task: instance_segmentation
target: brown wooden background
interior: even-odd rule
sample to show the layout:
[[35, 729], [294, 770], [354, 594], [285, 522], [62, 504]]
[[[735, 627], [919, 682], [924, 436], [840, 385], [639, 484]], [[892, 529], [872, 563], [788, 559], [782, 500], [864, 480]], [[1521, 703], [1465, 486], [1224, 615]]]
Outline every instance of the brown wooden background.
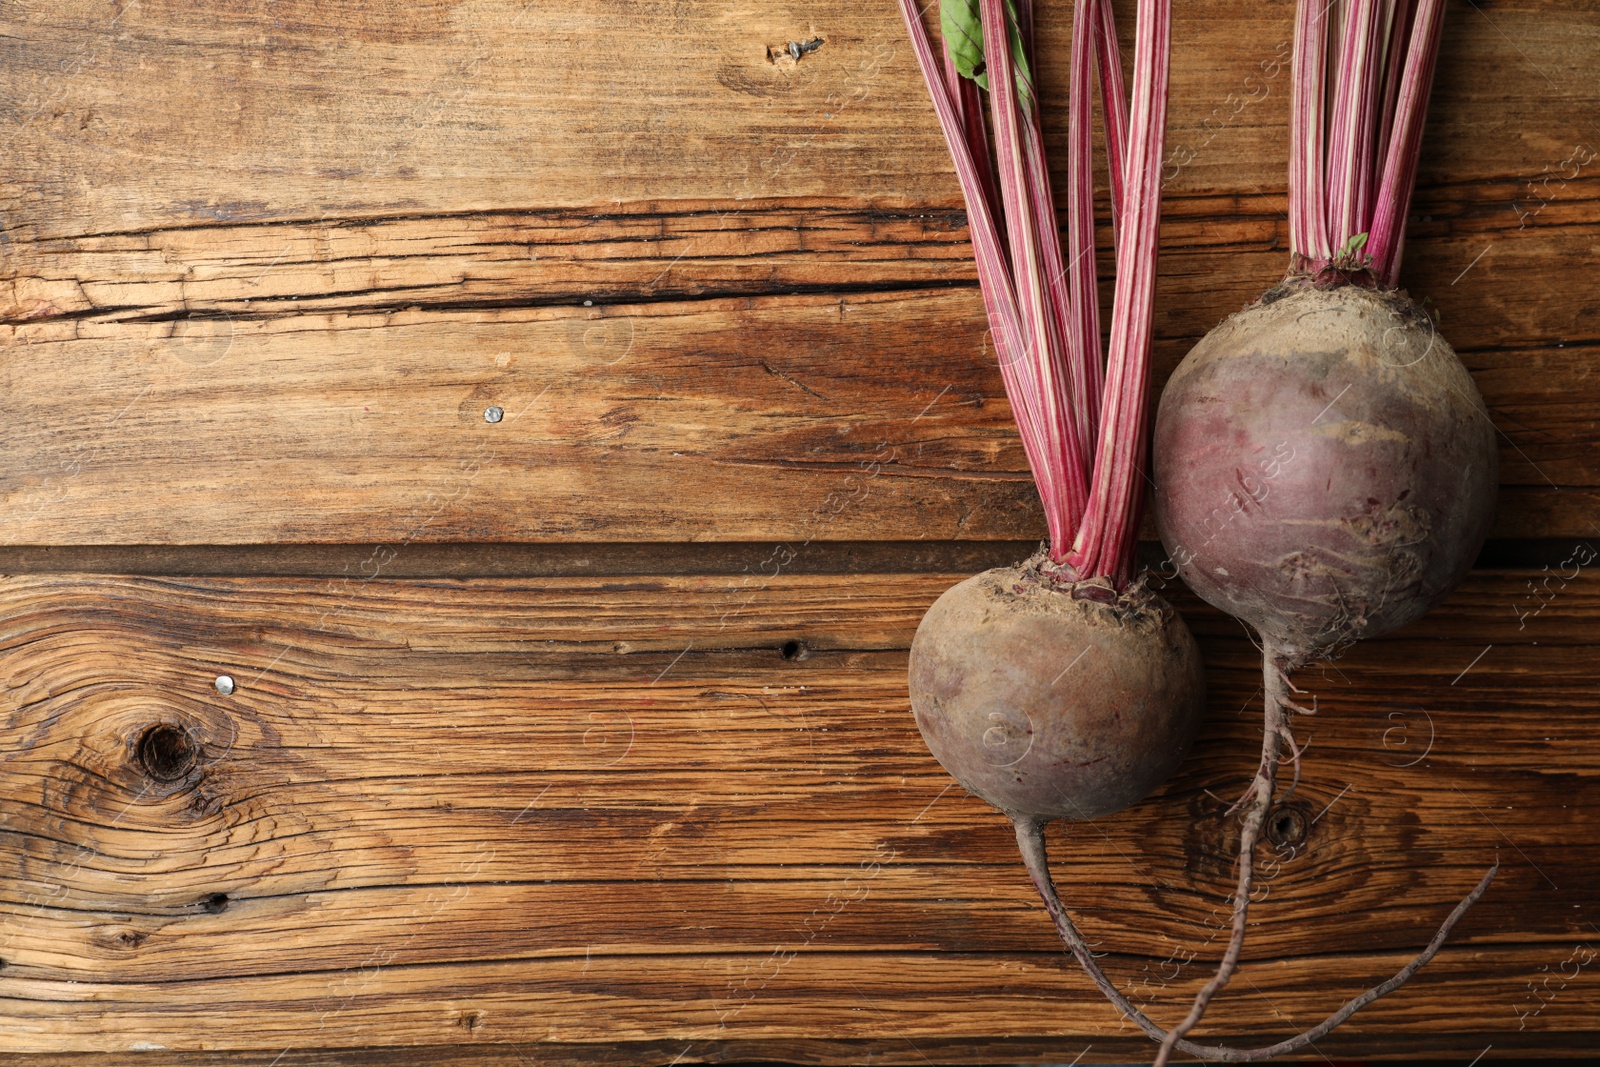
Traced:
[[[904, 689], [905, 648], [925, 606], [960, 576], [1025, 554], [1042, 525], [989, 349], [957, 191], [893, 3], [459, 0], [0, 0], [0, 933], [0, 1053], [51, 1063], [231, 1064], [1109, 1061], [1150, 1053], [1063, 956], [998, 817], [950, 783], [916, 737]], [[1600, 1041], [1599, 583], [1600, 485], [1595, 265], [1600, 225], [1600, 3], [1453, 3], [1408, 254], [1407, 284], [1436, 307], [1502, 431], [1505, 490], [1488, 564], [1427, 621], [1303, 677], [1321, 700], [1293, 809], [1307, 840], [1268, 862], [1247, 964], [1202, 1033], [1261, 1043], [1303, 1026], [1400, 965], [1496, 856], [1503, 875], [1428, 971], [1320, 1045], [1325, 1054], [1496, 1058], [1591, 1049]], [[1116, 980], [1160, 1020], [1176, 1019], [1214, 959], [1233, 858], [1224, 808], [1254, 770], [1256, 653], [1239, 627], [1175, 590], [1208, 654], [1212, 717], [1199, 751], [1169, 788], [1131, 812], [1053, 836], [1059, 881]], [[1289, 0], [1179, 3], [1157, 354], [1163, 378], [1191, 343], [1281, 271]], [[1067, 6], [1043, 4], [1047, 91], [1060, 101]], [[796, 63], [787, 42], [824, 41]]]

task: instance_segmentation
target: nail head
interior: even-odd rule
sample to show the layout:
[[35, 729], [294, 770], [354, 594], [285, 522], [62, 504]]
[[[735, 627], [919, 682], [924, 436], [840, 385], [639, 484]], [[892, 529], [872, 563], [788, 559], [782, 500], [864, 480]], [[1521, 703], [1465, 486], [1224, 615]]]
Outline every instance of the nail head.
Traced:
[[492, 424], [496, 424], [502, 421], [504, 414], [503, 409], [498, 406], [489, 406], [484, 413], [485, 422]]
[[217, 677], [214, 682], [215, 689], [220, 694], [225, 696], [230, 695], [235, 691], [235, 685], [234, 680], [229, 676], [224, 674]]

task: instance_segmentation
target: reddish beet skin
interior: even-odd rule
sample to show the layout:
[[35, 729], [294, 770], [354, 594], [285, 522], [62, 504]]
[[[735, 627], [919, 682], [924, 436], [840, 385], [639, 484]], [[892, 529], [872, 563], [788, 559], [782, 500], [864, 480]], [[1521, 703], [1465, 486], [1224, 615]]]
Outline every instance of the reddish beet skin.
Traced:
[[[1175, 771], [1192, 742], [1203, 712], [1204, 686], [1200, 657], [1193, 638], [1176, 611], [1137, 582], [1109, 604], [1073, 596], [1073, 587], [1040, 575], [1038, 557], [1028, 563], [984, 572], [948, 590], [925, 615], [912, 644], [909, 677], [912, 706], [926, 743], [943, 766], [966, 788], [1012, 816], [1037, 820], [1094, 818], [1116, 812], [1142, 799]], [[1095, 594], [1111, 592], [1097, 583]]]
[[1157, 520], [1162, 541], [1185, 581], [1206, 601], [1253, 624], [1292, 663], [1335, 653], [1351, 641], [1395, 630], [1417, 619], [1458, 584], [1476, 557], [1492, 519], [1498, 476], [1494, 430], [1471, 378], [1427, 316], [1402, 294], [1346, 286], [1329, 291], [1285, 285], [1220, 325], [1189, 354], [1165, 388], [1157, 416], [1153, 446]]

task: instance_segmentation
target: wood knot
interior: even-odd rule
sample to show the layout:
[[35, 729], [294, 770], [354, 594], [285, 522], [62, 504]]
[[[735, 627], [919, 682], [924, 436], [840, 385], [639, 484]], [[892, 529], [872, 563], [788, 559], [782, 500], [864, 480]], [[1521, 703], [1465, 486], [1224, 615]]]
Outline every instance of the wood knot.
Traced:
[[1270, 810], [1265, 821], [1265, 834], [1270, 843], [1277, 848], [1297, 848], [1305, 843], [1310, 829], [1310, 821], [1297, 805], [1280, 804]]
[[218, 798], [209, 794], [202, 789], [197, 789], [187, 806], [190, 812], [202, 817], [208, 817], [216, 815], [222, 808], [222, 801]]
[[474, 1030], [484, 1022], [485, 1013], [477, 1010], [466, 1010], [458, 1013], [456, 1025], [467, 1030]]
[[181, 726], [168, 723], [159, 723], [146, 728], [135, 746], [136, 760], [146, 775], [160, 782], [174, 782], [186, 776], [198, 760], [198, 748], [188, 730]]
[[131, 954], [146, 942], [151, 936], [150, 931], [120, 925], [92, 930], [90, 940], [95, 945], [114, 952]]

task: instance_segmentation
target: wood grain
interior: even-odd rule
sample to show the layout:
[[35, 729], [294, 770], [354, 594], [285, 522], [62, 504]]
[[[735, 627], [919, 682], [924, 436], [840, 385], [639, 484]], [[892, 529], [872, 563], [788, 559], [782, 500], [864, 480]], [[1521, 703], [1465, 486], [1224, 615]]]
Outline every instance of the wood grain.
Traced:
[[[1058, 1039], [1000, 1037], [963, 1041], [924, 1038], [914, 1042], [904, 1037], [845, 1040], [808, 1039], [703, 1043], [662, 1041], [576, 1044], [562, 1046], [496, 1045], [489, 1042], [359, 1049], [285, 1047], [266, 1051], [210, 1051], [201, 1053], [148, 1049], [140, 1051], [138, 1062], [146, 1067], [464, 1067], [525, 1067], [532, 1062], [560, 1067], [617, 1067], [636, 1064], [824, 1063], [942, 1064], [1053, 1063], [1080, 1054], [1079, 1063], [1131, 1062], [1148, 1055], [1148, 1046], [1140, 1039], [1101, 1036], [1092, 1042]], [[29, 1054], [8, 1057], [17, 1067], [123, 1067], [129, 1053], [119, 1053]], [[1437, 1042], [1397, 1036], [1384, 1044], [1383, 1053], [1397, 1057], [1406, 1054], [1431, 1057], [1457, 1048], [1448, 1035]], [[1537, 1049], [1517, 1049], [1521, 1059], [1542, 1059], [1559, 1054]], [[1484, 1049], [1462, 1046], [1460, 1053], [1468, 1058]], [[1573, 1044], [1571, 1051], [1585, 1052], [1587, 1045]]]
[[[26, 576], [0, 582], [0, 662], [6, 679], [0, 854], [10, 870], [0, 922], [2, 1041], [9, 1051], [117, 1050], [135, 1039], [182, 1049], [530, 1042], [867, 1040], [897, 1034], [915, 1043], [1033, 1033], [1097, 1044], [1117, 1020], [1056, 949], [998, 816], [951, 785], [922, 747], [905, 708], [904, 650], [920, 613], [957, 575], [432, 580]], [[1497, 855], [1503, 875], [1424, 979], [1374, 1008], [1334, 1049], [1423, 1034], [1445, 1046], [1560, 1048], [1591, 1028], [1600, 988], [1577, 961], [1591, 944], [1597, 868], [1585, 837], [1600, 813], [1600, 758], [1587, 711], [1598, 670], [1586, 647], [1600, 592], [1584, 569], [1530, 593], [1528, 573], [1482, 574], [1426, 622], [1301, 679], [1320, 699], [1318, 718], [1301, 722], [1306, 774], [1287, 803], [1311, 829], [1306, 844], [1271, 859], [1242, 987], [1215, 1011], [1214, 1033], [1265, 1040], [1395, 969]], [[1232, 825], [1221, 813], [1251, 771], [1256, 655], [1232, 623], [1185, 603], [1208, 656], [1212, 717], [1198, 752], [1159, 797], [1120, 816], [1054, 835], [1059, 879], [1120, 982], [1158, 1014], [1175, 1012], [1203, 974], [1230, 877]], [[182, 732], [164, 764], [140, 744], [160, 724]], [[222, 673], [237, 681], [227, 697], [211, 684]]]
[[[192, 543], [477, 541], [867, 539], [900, 529], [916, 538], [1033, 536], [1038, 505], [993, 364], [981, 357], [982, 325], [968, 313], [974, 293], [765, 297], [657, 305], [635, 318], [572, 309], [307, 315], [230, 325], [215, 338], [229, 356], [201, 366], [116, 336], [34, 344], [35, 361], [9, 360], [0, 371], [8, 455], [6, 539], [12, 543]], [[29, 391], [72, 396], [73, 415], [39, 420]], [[919, 344], [930, 326], [970, 342], [927, 353]], [[614, 329], [621, 356], [593, 336]], [[915, 372], [884, 374], [873, 363], [910, 365]]]
[[[1061, 953], [998, 816], [951, 784], [922, 746], [905, 707], [905, 651], [922, 610], [961, 573], [1040, 536], [1038, 509], [991, 355], [951, 169], [892, 4], [391, 0], [0, 0], [0, 927], [0, 1059], [38, 1063], [306, 1065], [792, 1062], [1124, 1062], [1150, 1054]], [[1496, 857], [1500, 880], [1424, 974], [1319, 1046], [1330, 1055], [1588, 1052], [1596, 1042], [1600, 792], [1594, 570], [1568, 555], [1540, 572], [1482, 572], [1424, 623], [1300, 677], [1322, 710], [1299, 723], [1305, 774], [1277, 814], [1309, 828], [1306, 842], [1268, 856], [1245, 969], [1203, 1028], [1207, 1036], [1266, 1043], [1396, 969]], [[1477, 379], [1503, 443], [1499, 538], [1588, 539], [1600, 532], [1600, 408], [1592, 269], [1600, 219], [1595, 78], [1600, 4], [1505, 0], [1452, 5], [1408, 242], [1407, 276]], [[1174, 591], [1207, 654], [1212, 717], [1185, 771], [1145, 806], [1052, 836], [1058, 879], [1117, 982], [1160, 1019], [1176, 1017], [1216, 956], [1235, 847], [1225, 809], [1253, 771], [1257, 655], [1237, 626]], [[1178, 5], [1154, 384], [1202, 334], [1282, 271], [1289, 2]], [[1041, 4], [1043, 53], [1066, 54], [1067, 4]], [[1053, 106], [1045, 134], [1063, 165], [1066, 110]], [[1065, 64], [1048, 63], [1041, 95], [1061, 102]], [[797, 63], [786, 42], [822, 40]], [[143, 577], [61, 572], [128, 567]]]
[[[656, 275], [682, 274], [681, 299], [571, 307], [586, 243], [570, 232], [532, 283], [548, 291], [510, 301], [510, 275], [458, 306], [416, 304], [421, 293], [478, 270], [442, 263], [461, 253], [379, 251], [342, 267], [294, 267], [275, 292], [250, 297], [283, 269], [260, 243], [410, 242], [403, 234], [323, 241], [273, 227], [238, 228], [217, 253], [234, 266], [210, 286], [179, 280], [126, 283], [155, 302], [102, 309], [67, 304], [12, 328], [18, 357], [0, 367], [5, 418], [2, 541], [13, 544], [658, 540], [1024, 539], [1039, 533], [1039, 514], [987, 339], [982, 309], [948, 220], [878, 219], [836, 207], [828, 217], [832, 248], [767, 257], [776, 230], [787, 244], [806, 243], [798, 212], [754, 211], [722, 216], [725, 232], [697, 213], [673, 217], [681, 256], [705, 242], [705, 258], [667, 263]], [[1507, 500], [1496, 536], [1585, 536], [1593, 532], [1600, 435], [1592, 345], [1557, 279], [1577, 266], [1524, 246], [1515, 228], [1466, 231], [1434, 240], [1472, 283], [1440, 303], [1449, 336], [1477, 376], [1502, 437]], [[1163, 378], [1198, 334], [1221, 283], [1207, 265], [1219, 251], [1205, 219], [1178, 217], [1181, 250], [1169, 256], [1158, 358]], [[1278, 253], [1233, 244], [1233, 307], [1268, 277]], [[652, 223], [643, 216], [565, 224], [605, 249], [624, 248]], [[1499, 266], [1515, 262], [1520, 275], [1548, 274], [1542, 303], [1511, 295]], [[875, 275], [877, 291], [824, 293], [827, 277]], [[480, 232], [477, 255], [521, 254], [522, 241]], [[741, 285], [820, 290], [813, 295], [736, 295]], [[413, 284], [390, 286], [377, 274], [402, 260]], [[1512, 317], [1526, 345], [1506, 347], [1497, 340]], [[1276, 235], [1279, 222], [1262, 201], [1256, 226]], [[1497, 258], [1473, 265], [1472, 250], [1488, 237]], [[201, 304], [175, 311], [160, 287]], [[62, 282], [76, 293], [97, 294], [82, 278]], [[305, 290], [329, 295], [290, 310]], [[491, 405], [506, 412], [501, 424], [485, 424]], [[1425, 292], [1453, 288], [1424, 274]], [[739, 280], [778, 269], [784, 280]], [[432, 223], [436, 241], [459, 221]], [[943, 292], [940, 272], [963, 286]]]
[[[436, 0], [402, 5], [384, 1], [246, 0], [203, 12], [177, 0], [14, 1], [0, 42], [9, 138], [0, 157], [18, 180], [0, 195], [9, 224], [42, 235], [121, 231], [183, 223], [476, 211], [495, 206], [585, 207], [645, 201], [821, 196], [918, 202], [955, 194], [952, 172], [894, 5], [646, 1], [623, 9], [584, 0], [553, 9], [516, 0]], [[1536, 178], [1594, 135], [1592, 57], [1600, 46], [1600, 25], [1591, 4], [1517, 0], [1487, 11], [1453, 8], [1430, 118], [1423, 182]], [[1281, 60], [1291, 32], [1292, 6], [1209, 0], [1175, 12], [1171, 126], [1174, 193], [1282, 189], [1288, 92]], [[1041, 5], [1040, 50], [1046, 56], [1066, 55], [1066, 5]], [[1040, 64], [1045, 100], [1064, 100], [1066, 63]], [[819, 37], [826, 43], [797, 63], [781, 54], [787, 41]], [[1047, 108], [1052, 144], [1065, 140], [1065, 108]], [[1122, 0], [1121, 25], [1131, 43], [1133, 3]]]

